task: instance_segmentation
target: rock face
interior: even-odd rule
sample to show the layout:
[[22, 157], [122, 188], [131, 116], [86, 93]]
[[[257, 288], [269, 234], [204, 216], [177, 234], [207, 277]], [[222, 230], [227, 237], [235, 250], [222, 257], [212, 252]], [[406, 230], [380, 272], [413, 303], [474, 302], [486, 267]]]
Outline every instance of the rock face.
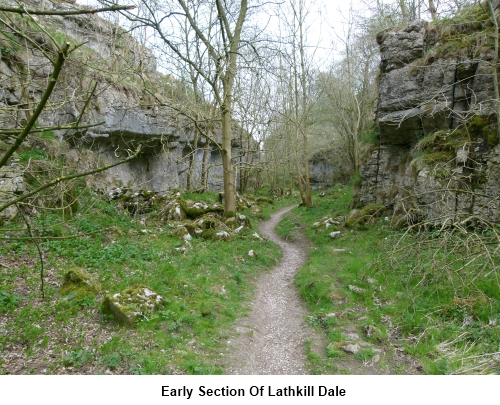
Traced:
[[[10, 202], [25, 191], [25, 184], [22, 175], [22, 166], [14, 159], [9, 166], [0, 167], [0, 206]], [[0, 212], [0, 226], [4, 220], [9, 220], [15, 217], [17, 213], [17, 208], [14, 204]]]
[[371, 155], [361, 168], [361, 180], [357, 205], [382, 204], [393, 209], [396, 215], [413, 216], [414, 220], [428, 220], [440, 223], [449, 218], [462, 218], [475, 215], [494, 221], [500, 221], [499, 193], [500, 189], [500, 148], [497, 134], [492, 62], [494, 53], [491, 42], [486, 39], [491, 26], [489, 12], [478, 7], [473, 10], [476, 25], [458, 18], [449, 25], [444, 22], [433, 24], [421, 21], [412, 22], [405, 30], [385, 31], [377, 36], [381, 54], [379, 96], [376, 107], [376, 121], [379, 131], [379, 145], [374, 145]]
[[[213, 142], [202, 136], [195, 142], [195, 127], [193, 123], [165, 105], [182, 102], [175, 80], [156, 71], [156, 60], [152, 52], [139, 44], [125, 30], [102, 19], [96, 15], [79, 15], [75, 16], [51, 16], [35, 17], [40, 25], [73, 44], [87, 42], [67, 59], [50, 101], [56, 108], [47, 108], [38, 119], [39, 126], [58, 127], [77, 122], [84, 127], [78, 130], [58, 129], [51, 131], [62, 142], [68, 142], [73, 148], [65, 156], [82, 170], [120, 161], [141, 144], [144, 150], [137, 160], [115, 167], [93, 179], [92, 187], [104, 193], [116, 187], [126, 187], [138, 190], [147, 189], [158, 192], [186, 187], [190, 161], [194, 160], [191, 184], [194, 188], [202, 186], [202, 165], [208, 169], [206, 183], [208, 189], [217, 190], [222, 189], [223, 180], [222, 159], [219, 150]], [[40, 99], [53, 67], [39, 50], [2, 49], [0, 60], [0, 128], [15, 128], [26, 118], [23, 106], [29, 102], [35, 105]], [[27, 0], [26, 7], [49, 10], [75, 9], [76, 5], [53, 0]], [[220, 124], [212, 124], [210, 128], [200, 128], [210, 133], [212, 139], [221, 140]], [[94, 162], [79, 158], [83, 147], [94, 152]], [[29, 82], [23, 82], [25, 66], [29, 66], [31, 77]], [[236, 139], [233, 143], [233, 156], [239, 155], [239, 144]]]
[[331, 186], [336, 183], [344, 181], [347, 179], [350, 172], [350, 167], [344, 163], [345, 160], [340, 156], [338, 156], [338, 151], [331, 149], [333, 150], [325, 150], [313, 154], [309, 160], [310, 176], [310, 180], [314, 187], [317, 186]]

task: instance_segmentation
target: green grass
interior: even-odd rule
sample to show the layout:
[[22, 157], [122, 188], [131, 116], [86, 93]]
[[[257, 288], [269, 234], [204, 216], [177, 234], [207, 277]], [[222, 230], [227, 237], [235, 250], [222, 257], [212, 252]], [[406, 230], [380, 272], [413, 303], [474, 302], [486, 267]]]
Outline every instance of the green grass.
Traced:
[[47, 154], [45, 151], [37, 149], [31, 149], [20, 154], [20, 161], [23, 163], [27, 162], [31, 160], [47, 160]]
[[[390, 363], [394, 344], [404, 347], [407, 354], [414, 356], [420, 361], [425, 373], [500, 373], [500, 364], [489, 354], [498, 352], [500, 341], [500, 293], [497, 273], [485, 258], [486, 254], [466, 258], [467, 241], [474, 237], [470, 234], [463, 237], [433, 233], [408, 234], [402, 239], [403, 233], [389, 228], [384, 216], [357, 228], [334, 227], [342, 233], [333, 240], [328, 236], [333, 228], [311, 226], [325, 216], [339, 219], [348, 217], [351, 187], [342, 188], [337, 185], [322, 198], [315, 195], [313, 199], [314, 207], [308, 211], [304, 208], [296, 208], [278, 225], [278, 232], [285, 238], [292, 238], [296, 230], [303, 229], [313, 246], [307, 262], [297, 275], [296, 282], [311, 312], [308, 322], [323, 331], [331, 344], [326, 354], [331, 361], [324, 362], [316, 361], [314, 372], [337, 372], [334, 359], [346, 356], [337, 347], [345, 338], [342, 332], [346, 326], [355, 327], [360, 337], [366, 324], [378, 328], [378, 333], [367, 341], [385, 346], [388, 356], [386, 360]], [[360, 361], [367, 361], [375, 354], [367, 350], [358, 353], [354, 358]], [[473, 257], [477, 265], [474, 269], [461, 267]], [[365, 293], [357, 293], [348, 289], [350, 285], [364, 289]], [[498, 266], [499, 258], [497, 252], [489, 254]], [[391, 335], [396, 330], [399, 337], [396, 342]]]
[[[151, 223], [146, 228], [135, 218], [127, 215], [113, 203], [103, 202], [89, 195], [82, 199], [83, 210], [66, 222], [55, 211], [38, 217], [32, 225], [41, 235], [62, 237], [77, 233], [87, 235], [79, 238], [45, 240], [41, 245], [45, 258], [45, 300], [40, 299], [40, 270], [34, 246], [24, 241], [1, 241], [0, 254], [11, 264], [0, 272], [0, 314], [6, 322], [5, 332], [0, 332], [0, 352], [5, 353], [15, 347], [23, 349], [21, 355], [28, 359], [41, 352], [51, 351], [52, 355], [40, 360], [46, 373], [58, 374], [70, 369], [74, 373], [84, 373], [90, 369], [95, 373], [166, 374], [222, 374], [225, 360], [220, 354], [225, 352], [228, 331], [233, 321], [244, 313], [244, 303], [249, 299], [253, 286], [252, 282], [259, 272], [272, 268], [281, 254], [274, 243], [257, 241], [251, 237], [254, 228], [228, 242], [194, 239], [185, 255], [174, 250], [182, 244], [168, 225]], [[101, 299], [106, 292], [116, 293], [136, 284], [146, 285], [164, 297], [166, 303], [158, 311], [141, 319], [134, 330], [120, 327], [101, 313]], [[80, 298], [60, 295], [58, 289], [65, 271], [75, 265], [85, 268], [100, 282], [103, 291], [97, 296]], [[12, 232], [24, 225], [20, 222], [8, 225]], [[249, 249], [258, 252], [255, 258], [247, 258]], [[259, 218], [249, 215], [255, 228]], [[261, 210], [267, 215], [273, 208], [266, 207]], [[216, 199], [216, 194], [205, 194]]]

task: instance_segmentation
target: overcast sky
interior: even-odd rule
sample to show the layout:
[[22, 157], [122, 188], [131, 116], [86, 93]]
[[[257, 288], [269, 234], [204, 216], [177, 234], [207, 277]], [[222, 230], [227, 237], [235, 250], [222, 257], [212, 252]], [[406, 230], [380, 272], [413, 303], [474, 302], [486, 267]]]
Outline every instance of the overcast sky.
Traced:
[[[362, 5], [361, 0], [312, 0], [307, 3], [311, 10], [308, 19], [309, 26], [308, 41], [311, 46], [317, 46], [320, 48], [315, 52], [319, 63], [323, 63], [338, 54], [335, 50], [339, 46], [335, 43], [338, 42], [337, 36], [343, 36], [344, 23], [348, 20], [350, 7], [362, 12]], [[77, 3], [88, 5], [97, 5], [97, 0], [78, 0]], [[253, 0], [249, 0], [250, 6]]]

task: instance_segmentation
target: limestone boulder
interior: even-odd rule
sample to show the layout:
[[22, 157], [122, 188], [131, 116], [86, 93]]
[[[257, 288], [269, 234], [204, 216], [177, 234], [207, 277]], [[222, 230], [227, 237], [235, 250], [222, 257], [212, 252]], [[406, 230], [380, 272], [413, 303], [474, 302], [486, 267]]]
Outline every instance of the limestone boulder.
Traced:
[[129, 327], [133, 327], [138, 320], [152, 313], [160, 307], [165, 302], [164, 298], [146, 286], [129, 287], [120, 293], [106, 295], [103, 301], [102, 308], [103, 313], [113, 318], [116, 322]]
[[65, 296], [72, 295], [77, 297], [90, 296], [94, 296], [101, 290], [101, 286], [89, 272], [84, 269], [75, 267], [67, 271], [64, 276], [63, 282], [59, 290], [61, 294]]

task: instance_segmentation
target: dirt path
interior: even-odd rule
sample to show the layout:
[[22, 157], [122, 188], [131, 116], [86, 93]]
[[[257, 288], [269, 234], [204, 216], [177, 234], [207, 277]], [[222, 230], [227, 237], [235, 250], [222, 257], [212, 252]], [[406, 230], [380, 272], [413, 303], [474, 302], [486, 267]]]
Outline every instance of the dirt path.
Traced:
[[237, 336], [229, 342], [231, 353], [227, 374], [256, 375], [268, 374], [277, 375], [289, 375], [308, 374], [307, 359], [304, 353], [304, 341], [308, 339], [318, 343], [322, 340], [305, 324], [304, 319], [308, 312], [304, 307], [294, 282], [295, 273], [304, 265], [306, 258], [305, 240], [292, 243], [286, 242], [279, 238], [274, 229], [283, 216], [294, 207], [288, 207], [278, 211], [271, 215], [271, 219], [263, 223], [260, 228], [260, 232], [271, 240], [279, 244], [283, 250], [283, 260], [270, 272], [262, 275], [257, 282], [256, 289], [256, 294], [251, 304], [251, 311], [248, 317], [243, 318], [236, 322], [235, 332]]

